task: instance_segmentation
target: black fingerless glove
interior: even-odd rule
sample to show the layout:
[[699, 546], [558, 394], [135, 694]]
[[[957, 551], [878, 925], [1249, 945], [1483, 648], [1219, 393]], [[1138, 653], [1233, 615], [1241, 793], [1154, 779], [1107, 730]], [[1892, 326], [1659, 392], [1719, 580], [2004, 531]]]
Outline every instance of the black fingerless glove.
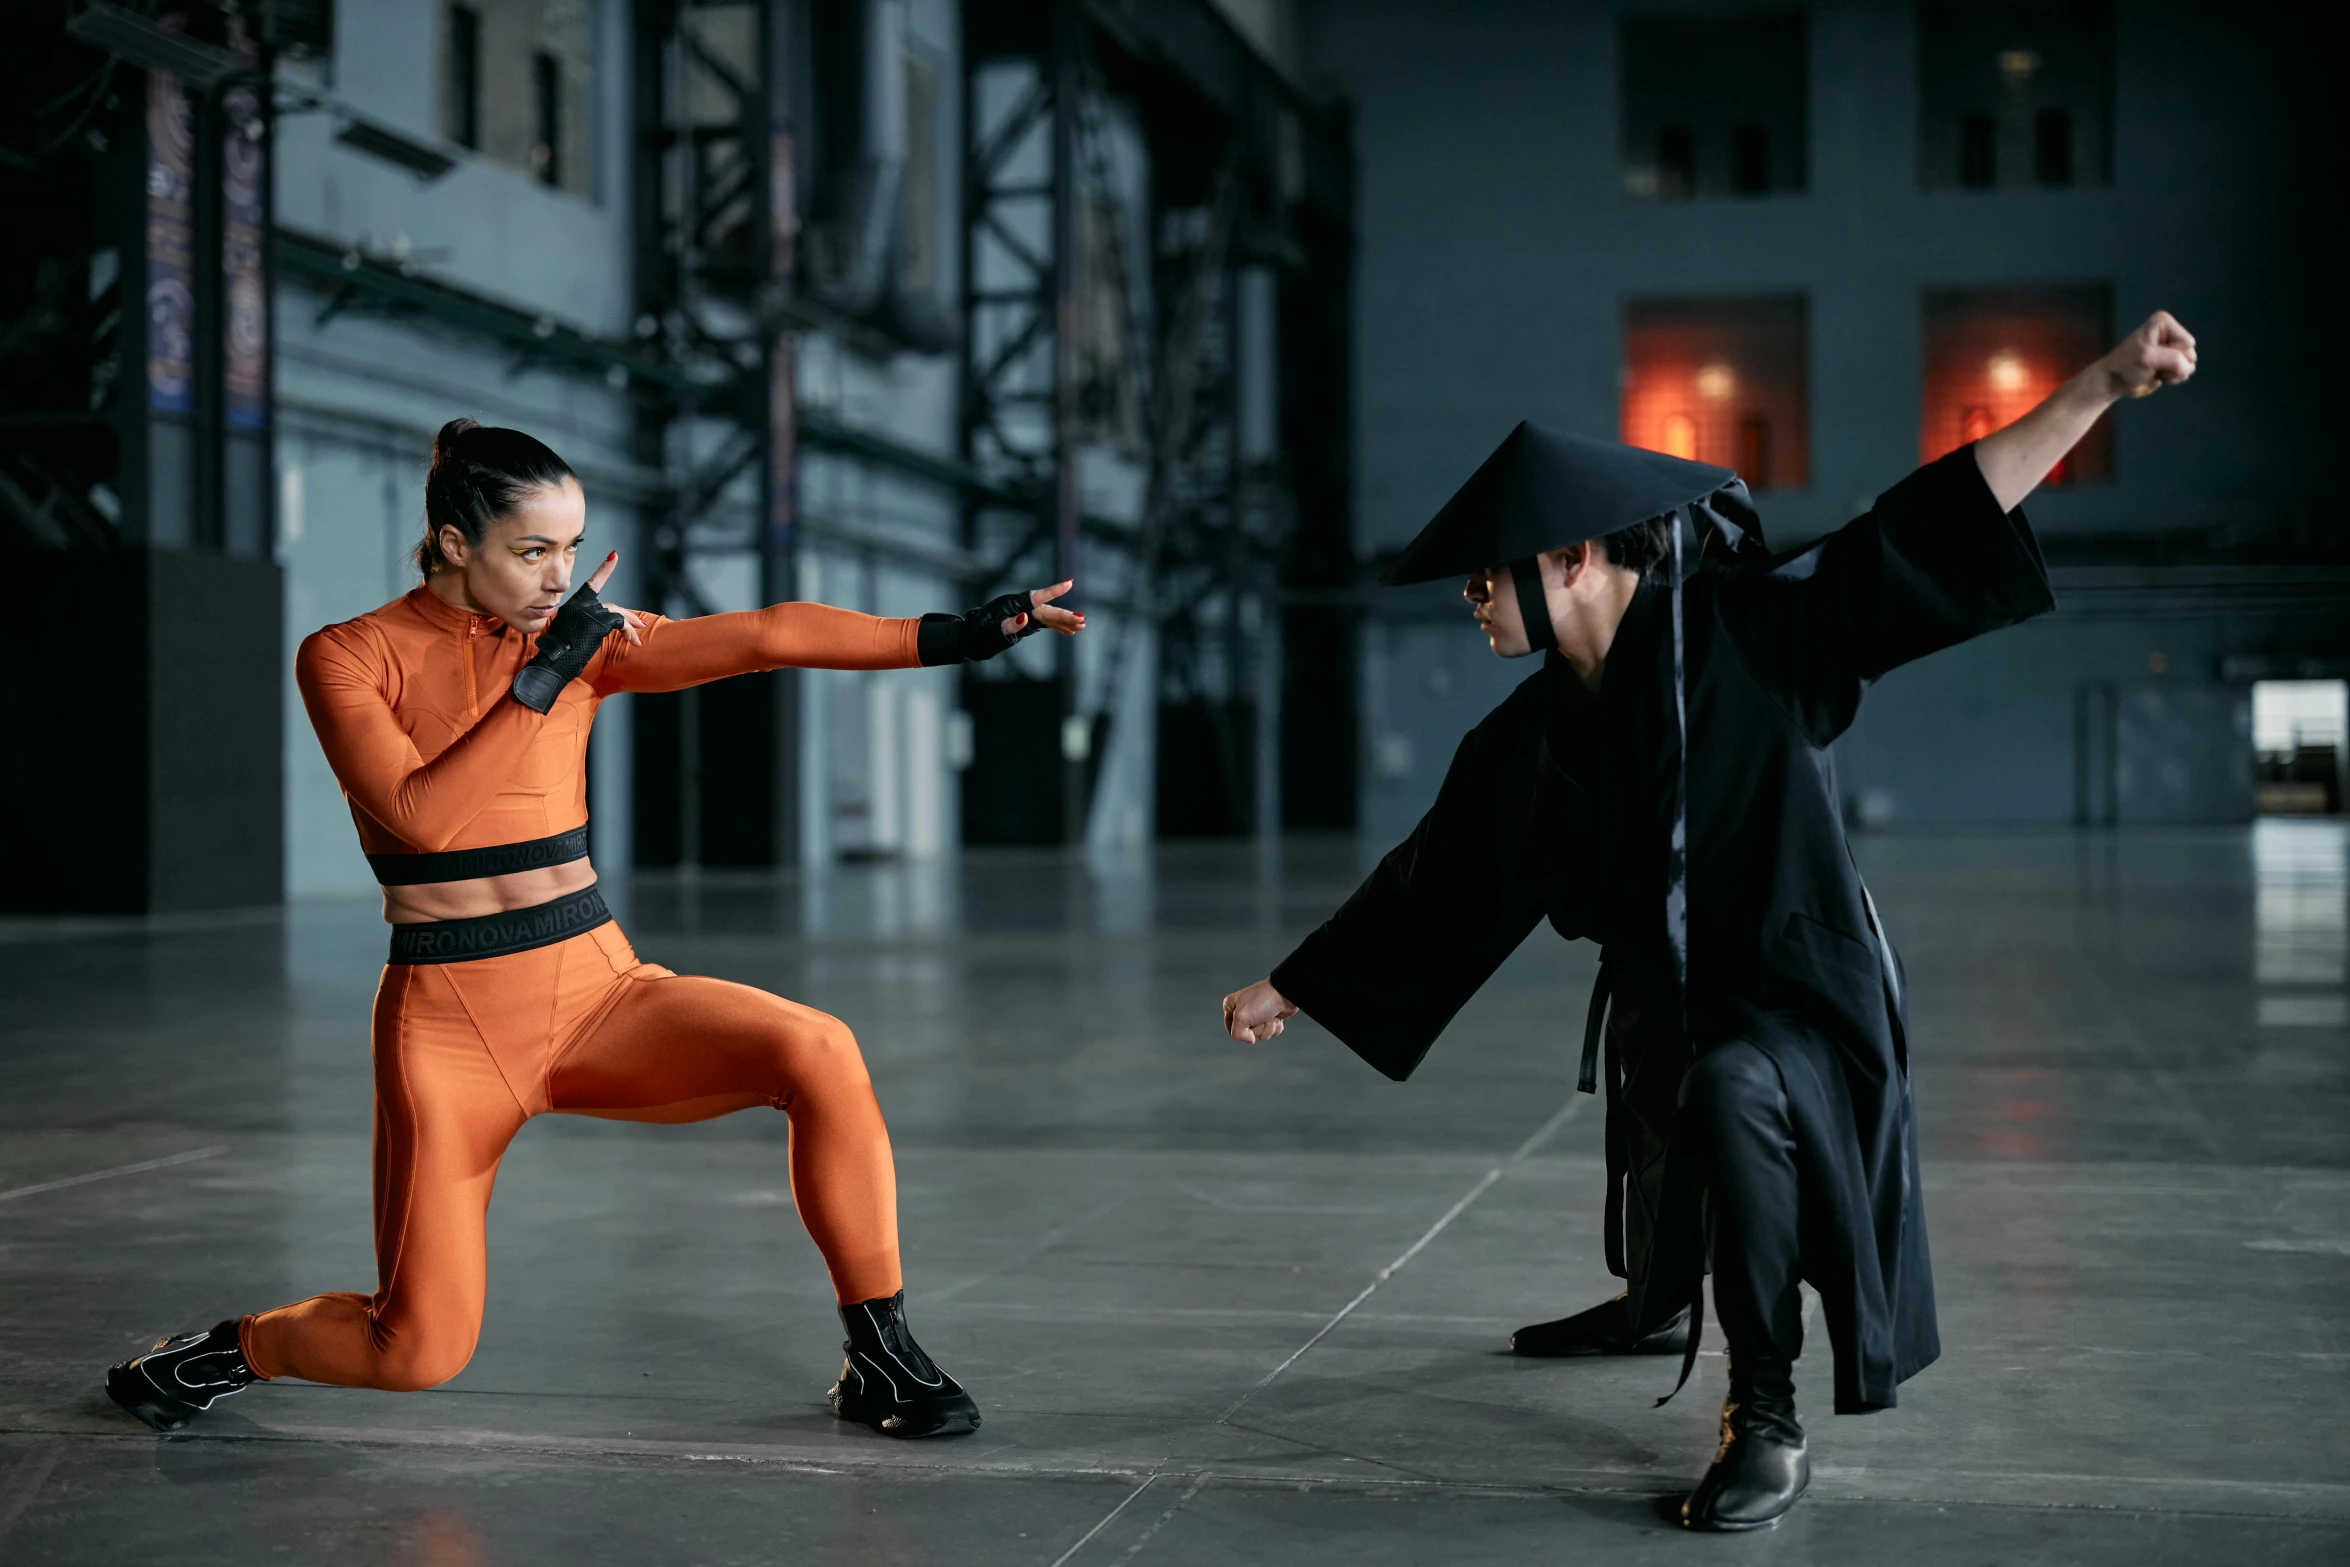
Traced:
[[[917, 630], [917, 650], [920, 663], [927, 666], [983, 661], [1005, 650], [1012, 643], [1041, 629], [1033, 614], [1031, 593], [1004, 594], [960, 615], [930, 614], [923, 616]], [[1027, 624], [1008, 638], [1002, 630], [1002, 622], [1024, 614], [1030, 617]]]
[[607, 636], [624, 625], [623, 616], [603, 604], [594, 588], [584, 585], [561, 605], [547, 629], [539, 634], [536, 655], [514, 678], [510, 694], [521, 704], [543, 714], [549, 711], [565, 686], [581, 674]]

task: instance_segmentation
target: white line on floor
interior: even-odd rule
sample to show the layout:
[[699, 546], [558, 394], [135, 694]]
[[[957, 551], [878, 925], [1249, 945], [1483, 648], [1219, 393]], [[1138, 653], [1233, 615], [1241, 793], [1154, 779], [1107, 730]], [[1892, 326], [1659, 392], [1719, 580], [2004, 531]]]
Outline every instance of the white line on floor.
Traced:
[[1503, 1175], [1502, 1166], [1489, 1171], [1405, 1252], [1386, 1266], [1349, 1302], [1308, 1339], [1241, 1396], [1218, 1417], [1218, 1424], [1227, 1423], [1247, 1401], [1277, 1378], [1345, 1320], [1384, 1283], [1430, 1243]]
[[1160, 1477], [1159, 1472], [1153, 1472], [1142, 1480], [1124, 1499], [1073, 1545], [1052, 1563], [1052, 1567], [1063, 1567], [1118, 1517]]
[[122, 1176], [208, 1159], [228, 1151], [226, 1144], [35, 1184], [0, 1191], [0, 1202]]
[[1476, 1184], [1403, 1253], [1379, 1271], [1363, 1289], [1296, 1350], [1239, 1397], [1218, 1418], [1217, 1424], [1227, 1423], [1250, 1400], [1317, 1345], [1428, 1245], [1509, 1171], [1529, 1157], [1571, 1120], [1586, 1100], [1578, 1092], [1501, 1164], [1489, 1169]]
[[[1586, 1097], [1577, 1093], [1500, 1164], [1492, 1168], [1406, 1251], [1379, 1271], [1362, 1291], [1296, 1350], [1218, 1416], [1217, 1425], [1225, 1424], [1254, 1396], [1327, 1336], [1384, 1283], [1424, 1249], [1451, 1223], [1509, 1171], [1531, 1156], [1575, 1116]], [[1063, 1567], [1166, 1473], [1169, 1464], [1163, 1462], [1085, 1535], [1050, 1565]], [[1197, 1493], [1208, 1477], [1203, 1471], [1179, 1500], [1119, 1560], [1127, 1561]]]
[[1124, 1567], [1138, 1556], [1153, 1537], [1183, 1509], [1212, 1477], [1212, 1472], [1203, 1470], [1193, 1480], [1191, 1484], [1174, 1503], [1163, 1512], [1128, 1548], [1118, 1559], [1116, 1567]]

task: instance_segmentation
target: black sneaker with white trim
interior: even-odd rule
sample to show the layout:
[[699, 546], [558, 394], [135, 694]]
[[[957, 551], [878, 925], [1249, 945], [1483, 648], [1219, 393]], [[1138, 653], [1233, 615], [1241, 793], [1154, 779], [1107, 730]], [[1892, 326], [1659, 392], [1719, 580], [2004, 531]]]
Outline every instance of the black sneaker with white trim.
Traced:
[[954, 1379], [941, 1371], [914, 1340], [906, 1324], [903, 1292], [838, 1308], [848, 1336], [843, 1346], [846, 1355], [840, 1379], [828, 1394], [838, 1418], [863, 1424], [895, 1438], [971, 1434], [982, 1422], [974, 1402]]
[[148, 1353], [111, 1367], [105, 1377], [106, 1391], [116, 1404], [160, 1432], [178, 1431], [220, 1398], [241, 1391], [257, 1379], [242, 1354], [237, 1318], [221, 1322], [208, 1332], [190, 1333], [159, 1339]]

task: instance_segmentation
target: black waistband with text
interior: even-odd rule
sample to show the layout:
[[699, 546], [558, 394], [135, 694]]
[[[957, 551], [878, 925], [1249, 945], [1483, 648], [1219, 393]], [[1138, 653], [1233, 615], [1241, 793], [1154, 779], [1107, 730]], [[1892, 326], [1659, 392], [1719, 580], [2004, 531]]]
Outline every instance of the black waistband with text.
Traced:
[[530, 841], [433, 853], [409, 854], [370, 854], [368, 858], [378, 883], [384, 886], [407, 886], [475, 879], [555, 866], [588, 857], [588, 830], [584, 825], [564, 833]]
[[389, 963], [396, 966], [461, 962], [509, 955], [559, 943], [610, 922], [612, 916], [598, 889], [592, 886], [580, 892], [528, 908], [472, 918], [392, 926]]

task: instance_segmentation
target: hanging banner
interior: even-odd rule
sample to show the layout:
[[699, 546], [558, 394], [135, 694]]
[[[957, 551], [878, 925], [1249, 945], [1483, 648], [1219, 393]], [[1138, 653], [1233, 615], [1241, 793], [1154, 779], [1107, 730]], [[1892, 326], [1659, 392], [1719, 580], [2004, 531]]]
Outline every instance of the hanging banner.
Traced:
[[[234, 429], [260, 429], [267, 425], [268, 298], [264, 247], [266, 240], [267, 121], [258, 89], [250, 84], [231, 87], [222, 98], [223, 240], [223, 364], [227, 423]], [[245, 37], [241, 18], [231, 18], [231, 45], [257, 64], [259, 50]]]
[[192, 282], [192, 104], [176, 75], [152, 70], [147, 75], [147, 289], [146, 293], [148, 405], [152, 411], [184, 415], [191, 412], [194, 297]]

